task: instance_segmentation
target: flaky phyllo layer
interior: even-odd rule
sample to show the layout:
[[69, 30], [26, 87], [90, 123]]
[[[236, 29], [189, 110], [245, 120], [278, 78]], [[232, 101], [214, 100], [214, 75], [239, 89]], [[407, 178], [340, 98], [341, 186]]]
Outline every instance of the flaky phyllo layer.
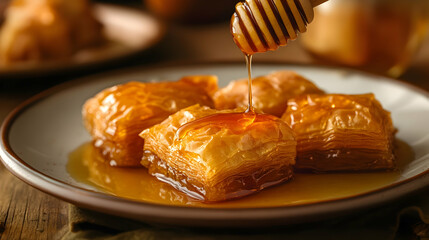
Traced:
[[[323, 93], [316, 85], [302, 76], [292, 71], [278, 71], [270, 74], [257, 77], [252, 80], [253, 107], [259, 111], [276, 116], [281, 117], [287, 107], [287, 101], [302, 94]], [[233, 109], [237, 107], [247, 107], [248, 101], [248, 79], [242, 79], [230, 82], [227, 86], [218, 90], [213, 97], [214, 102], [217, 109]]]
[[149, 173], [194, 197], [207, 201], [220, 201], [244, 196], [260, 190], [264, 188], [287, 180], [292, 177], [292, 167], [295, 163], [296, 149], [296, 142], [292, 130], [282, 121], [278, 118], [270, 115], [260, 114], [247, 114], [232, 110], [216, 110], [195, 105], [170, 116], [161, 123], [143, 131], [140, 135], [145, 140], [142, 165], [149, 169]]
[[381, 105], [375, 98], [373, 94], [353, 95], [331, 94], [323, 95], [312, 94], [302, 96], [289, 100], [287, 109], [281, 118], [292, 127], [297, 137], [297, 160], [296, 169], [320, 172], [329, 171], [344, 171], [392, 169], [395, 167], [393, 149], [394, 129], [389, 112], [385, 111]]
[[132, 82], [116, 86], [103, 90], [84, 104], [82, 112], [85, 126], [92, 136], [95, 145], [101, 152], [108, 162], [113, 166], [140, 166], [142, 154], [143, 139], [138, 136], [141, 131], [163, 121], [170, 115], [181, 109], [197, 104], [209, 106], [213, 106], [213, 102], [210, 97], [213, 92], [217, 90], [217, 77], [213, 76], [188, 76], [174, 82], [160, 82], [154, 83]]

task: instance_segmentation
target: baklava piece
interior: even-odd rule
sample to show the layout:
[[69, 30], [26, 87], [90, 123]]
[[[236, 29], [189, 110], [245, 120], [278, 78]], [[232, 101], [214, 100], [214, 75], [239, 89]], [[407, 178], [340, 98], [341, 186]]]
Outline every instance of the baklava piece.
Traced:
[[195, 105], [182, 110], [171, 116], [161, 123], [143, 131], [140, 135], [145, 141], [142, 163], [148, 170], [150, 174], [195, 198], [207, 202], [221, 201], [246, 196], [267, 187], [289, 180], [293, 175], [292, 169], [295, 162], [296, 150], [296, 142], [292, 130], [280, 119], [271, 115], [238, 112], [233, 110], [225, 110], [221, 111]]
[[[304, 94], [317, 93], [324, 93], [319, 88], [310, 81], [292, 71], [279, 71], [271, 74], [259, 77], [253, 79], [252, 83], [253, 103], [254, 108], [265, 113], [280, 117], [283, 114], [287, 107], [287, 101], [291, 98]], [[232, 81], [229, 85], [216, 92], [213, 98], [217, 109], [233, 109], [239, 107], [246, 107], [248, 104], [248, 79], [242, 79], [240, 80]]]
[[116, 86], [103, 90], [84, 104], [82, 112], [85, 126], [92, 136], [95, 146], [100, 149], [105, 158], [113, 166], [141, 166], [142, 148], [144, 141], [138, 136], [141, 131], [156, 124], [161, 122], [170, 115], [183, 108], [196, 104], [206, 105], [212, 107], [213, 103], [210, 96], [213, 92], [217, 90], [217, 78], [213, 76], [189, 76], [174, 82], [144, 83], [140, 82], [132, 82]]
[[302, 96], [289, 100], [287, 109], [282, 118], [295, 132], [297, 139], [297, 162], [294, 169], [300, 170], [318, 172], [345, 171], [358, 171], [389, 170], [395, 167], [393, 148], [393, 143], [395, 130], [389, 112], [384, 110], [373, 94], [353, 95], [330, 94], [324, 95], [312, 94]]
[[0, 31], [0, 64], [8, 64], [16, 62], [38, 62], [44, 60], [58, 60], [65, 59], [69, 57], [78, 50], [96, 45], [104, 40], [102, 33], [102, 26], [94, 17], [89, 1], [85, 0], [12, 0], [6, 12], [5, 21]]

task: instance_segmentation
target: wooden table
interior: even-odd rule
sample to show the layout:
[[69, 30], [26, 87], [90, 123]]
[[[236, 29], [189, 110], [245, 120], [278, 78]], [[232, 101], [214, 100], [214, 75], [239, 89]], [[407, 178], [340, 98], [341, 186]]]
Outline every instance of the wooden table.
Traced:
[[[0, 240], [5, 239], [57, 239], [63, 235], [68, 221], [68, 208], [66, 203], [29, 186], [12, 175], [0, 163]], [[173, 60], [243, 60], [243, 75], [245, 75], [244, 64], [244, 59], [241, 53], [232, 42], [227, 23], [208, 26], [192, 27], [183, 27], [173, 26], [163, 42], [152, 55], [144, 55], [137, 59], [128, 60], [120, 66]], [[8, 112], [27, 98], [56, 82], [51, 79], [45, 83], [43, 79], [37, 79], [36, 75], [29, 80], [20, 80], [17, 84], [11, 83], [0, 85], [0, 122], [4, 119]], [[410, 69], [402, 78], [410, 83], [429, 90], [429, 39], [416, 57]], [[300, 47], [298, 42], [292, 42], [288, 47], [284, 47], [275, 52], [256, 55], [254, 59], [256, 65], [259, 60], [284, 61], [291, 61], [305, 63], [313, 62], [307, 53]], [[61, 82], [77, 76], [54, 76]], [[5, 81], [4, 79], [0, 79], [0, 84]], [[88, 73], [79, 73], [83, 76]]]

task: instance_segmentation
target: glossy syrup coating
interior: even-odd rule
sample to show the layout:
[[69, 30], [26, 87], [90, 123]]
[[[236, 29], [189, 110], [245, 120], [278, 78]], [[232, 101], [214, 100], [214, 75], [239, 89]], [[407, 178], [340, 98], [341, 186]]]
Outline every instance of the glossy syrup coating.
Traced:
[[[323, 91], [310, 81], [298, 74], [292, 71], [279, 71], [267, 75], [254, 78], [252, 82], [253, 106], [255, 110], [265, 113], [281, 117], [287, 107], [287, 101], [290, 99], [303, 94], [318, 93], [323, 93]], [[224, 88], [219, 89], [214, 95], [213, 98], [216, 109], [233, 109], [237, 107], [247, 107], [248, 101], [248, 79], [242, 79], [240, 80], [232, 81], [229, 85]]]
[[80, 49], [91, 47], [105, 40], [102, 31], [102, 26], [96, 19], [92, 11], [91, 5], [88, 0], [75, 0], [71, 1], [63, 0], [12, 0], [6, 12], [5, 21], [0, 31], [0, 64], [9, 64], [17, 62], [36, 62], [46, 60], [63, 60], [69, 57]]
[[222, 201], [245, 196], [256, 192], [266, 187], [289, 180], [292, 176], [292, 167], [295, 163], [296, 143], [292, 130], [282, 121], [278, 118], [270, 115], [253, 113], [244, 113], [238, 110], [227, 110], [221, 111], [195, 105], [180, 111], [170, 116], [161, 123], [143, 131], [140, 135], [145, 141], [142, 165], [148, 168], [150, 174], [195, 198], [208, 202]]
[[302, 96], [289, 100], [287, 109], [281, 118], [294, 130], [297, 137], [297, 163], [295, 168], [299, 170], [308, 170], [316, 172], [343, 171], [364, 171], [393, 169], [395, 165], [393, 150], [393, 143], [395, 130], [389, 112], [384, 110], [373, 94], [352, 95], [336, 94], [329, 94], [323, 95], [311, 94]]
[[170, 115], [183, 108], [196, 104], [206, 105], [212, 107], [213, 103], [210, 96], [217, 88], [217, 78], [213, 76], [189, 76], [174, 82], [144, 83], [140, 82], [130, 82], [122, 85], [118, 85], [104, 90], [99, 93], [84, 104], [82, 112], [85, 126], [93, 138], [94, 144], [102, 153], [111, 166], [141, 166], [142, 148], [144, 141], [138, 135], [141, 131], [162, 121]]

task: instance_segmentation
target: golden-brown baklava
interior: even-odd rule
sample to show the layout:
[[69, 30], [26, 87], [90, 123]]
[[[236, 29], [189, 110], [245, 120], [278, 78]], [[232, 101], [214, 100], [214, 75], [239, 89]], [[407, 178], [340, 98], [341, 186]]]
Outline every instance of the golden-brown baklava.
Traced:
[[293, 174], [292, 169], [295, 162], [296, 150], [296, 143], [293, 131], [280, 119], [272, 115], [240, 112], [236, 110], [216, 110], [205, 107], [194, 105], [170, 116], [163, 122], [143, 131], [140, 135], [145, 141], [142, 165], [148, 168], [150, 174], [195, 198], [208, 202], [228, 200], [251, 194], [269, 186], [289, 180]]
[[317, 172], [342, 171], [365, 171], [391, 169], [395, 167], [393, 148], [393, 143], [395, 130], [389, 112], [385, 110], [372, 94], [354, 95], [330, 94], [311, 94], [302, 96], [289, 100], [287, 109], [281, 118], [295, 131], [297, 139], [297, 162], [295, 166], [296, 170], [307, 170]]
[[[252, 82], [253, 104], [254, 108], [259, 111], [281, 117], [287, 107], [287, 101], [291, 98], [304, 94], [317, 93], [324, 93], [319, 88], [310, 81], [298, 74], [292, 71], [279, 71], [260, 77], [254, 78]], [[242, 80], [233, 81], [227, 86], [217, 91], [213, 97], [216, 109], [233, 109], [237, 107], [245, 107], [248, 103], [248, 79], [240, 79]]]
[[16, 62], [37, 62], [43, 60], [55, 60], [67, 58], [80, 49], [90, 47], [103, 41], [102, 29], [101, 25], [94, 17], [89, 1], [85, 0], [12, 0], [7, 10], [5, 20], [0, 31], [0, 64], [8, 64]]
[[142, 153], [143, 140], [138, 135], [141, 131], [162, 121], [170, 115], [183, 108], [196, 104], [206, 105], [212, 107], [213, 103], [210, 96], [213, 92], [217, 90], [217, 78], [214, 76], [189, 76], [174, 82], [144, 83], [140, 82], [131, 82], [121, 85], [116, 86], [103, 90], [84, 104], [82, 112], [85, 126], [92, 136], [96, 147], [101, 150], [107, 161], [113, 166], [141, 166], [140, 164]]

